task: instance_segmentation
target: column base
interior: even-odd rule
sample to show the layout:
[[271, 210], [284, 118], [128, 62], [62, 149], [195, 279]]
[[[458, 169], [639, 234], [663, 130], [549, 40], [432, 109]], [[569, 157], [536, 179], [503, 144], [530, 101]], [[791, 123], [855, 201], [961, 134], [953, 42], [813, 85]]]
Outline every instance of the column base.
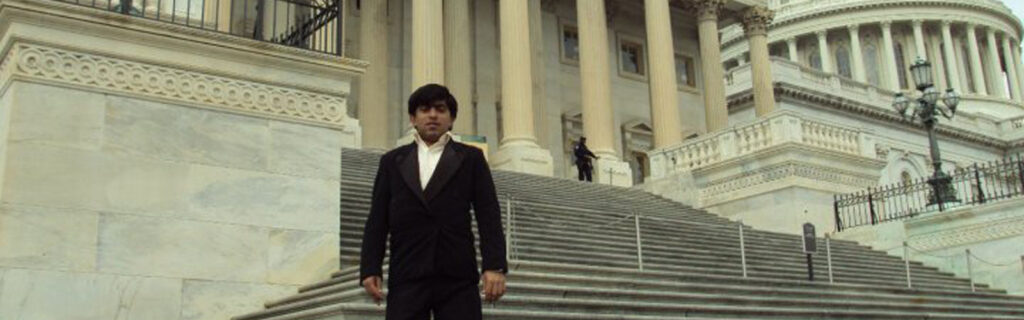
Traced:
[[593, 177], [595, 182], [603, 184], [608, 184], [616, 186], [629, 187], [633, 186], [632, 170], [627, 162], [621, 161], [618, 159], [610, 159], [604, 157], [594, 160], [594, 168]]
[[499, 147], [491, 161], [492, 168], [502, 170], [545, 176], [553, 176], [553, 159], [549, 151], [539, 147], [537, 144], [530, 141], [519, 141], [521, 142], [506, 143]]

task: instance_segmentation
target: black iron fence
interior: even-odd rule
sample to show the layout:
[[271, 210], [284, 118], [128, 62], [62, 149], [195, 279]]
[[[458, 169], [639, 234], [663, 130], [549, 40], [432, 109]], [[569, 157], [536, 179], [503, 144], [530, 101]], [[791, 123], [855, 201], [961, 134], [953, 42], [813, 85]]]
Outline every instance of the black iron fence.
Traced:
[[1024, 196], [1024, 158], [1019, 156], [957, 169], [950, 174], [957, 197], [955, 202], [946, 202], [939, 206], [928, 177], [912, 180], [908, 182], [872, 188], [857, 193], [838, 195], [834, 196], [834, 212], [837, 232], [853, 227], [904, 219], [928, 212], [941, 211], [1015, 197]]
[[57, 0], [138, 17], [231, 34], [252, 39], [271, 42], [336, 55], [343, 55], [343, 0]]

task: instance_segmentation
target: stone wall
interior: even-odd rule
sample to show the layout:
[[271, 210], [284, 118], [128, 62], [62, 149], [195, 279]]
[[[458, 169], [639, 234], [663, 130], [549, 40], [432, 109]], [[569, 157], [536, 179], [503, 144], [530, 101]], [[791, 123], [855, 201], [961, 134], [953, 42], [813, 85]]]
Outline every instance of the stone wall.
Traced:
[[261, 301], [288, 296], [299, 286], [327, 277], [338, 265], [338, 225], [341, 147], [358, 147], [358, 123], [344, 114], [348, 85], [362, 68], [357, 61], [323, 60], [287, 49], [261, 48], [264, 44], [196, 31], [167, 38], [169, 25], [51, 1], [2, 1], [0, 17], [9, 27], [2, 31], [0, 75], [0, 159], [4, 159], [0, 178], [0, 319], [223, 319], [261, 308]]

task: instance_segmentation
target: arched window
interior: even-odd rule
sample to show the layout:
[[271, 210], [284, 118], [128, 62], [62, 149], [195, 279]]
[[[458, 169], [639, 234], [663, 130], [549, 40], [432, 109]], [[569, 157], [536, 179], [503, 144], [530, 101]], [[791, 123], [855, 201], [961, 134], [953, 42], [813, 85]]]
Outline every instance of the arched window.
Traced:
[[903, 52], [904, 53], [902, 44], [896, 43], [894, 47], [894, 52], [896, 68], [896, 72], [898, 77], [900, 88], [905, 89], [909, 88], [907, 81], [906, 72], [906, 64]]
[[844, 45], [840, 45], [836, 50], [835, 54], [835, 58], [837, 67], [838, 74], [839, 74], [848, 78], [852, 78], [852, 74], [850, 64], [850, 56], [848, 48]]
[[814, 68], [818, 70], [822, 70], [822, 63], [821, 58], [819, 53], [815, 50], [810, 53], [809, 58], [808, 57], [810, 67]]
[[880, 81], [877, 50], [876, 46], [872, 43], [868, 43], [863, 49], [864, 50], [863, 54], [866, 76], [869, 83], [876, 85], [880, 85]]

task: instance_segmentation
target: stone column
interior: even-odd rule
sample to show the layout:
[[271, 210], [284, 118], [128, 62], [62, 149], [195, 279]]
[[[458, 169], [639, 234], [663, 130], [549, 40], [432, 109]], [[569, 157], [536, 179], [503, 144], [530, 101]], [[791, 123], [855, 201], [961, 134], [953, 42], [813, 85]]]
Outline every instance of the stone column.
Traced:
[[861, 42], [859, 36], [859, 25], [849, 25], [848, 27], [850, 35], [852, 64], [852, 72], [854, 80], [861, 82], [867, 82], [866, 74], [863, 59], [863, 53], [861, 47]]
[[955, 47], [951, 33], [951, 20], [942, 20], [942, 33], [943, 49], [945, 57], [945, 66], [949, 81], [948, 86], [963, 95], [964, 91], [964, 87], [959, 83], [960, 78], [958, 72], [958, 61], [955, 51]]
[[444, 17], [443, 21], [445, 48], [444, 52], [445, 62], [445, 83], [459, 104], [459, 112], [454, 124], [454, 133], [472, 135], [476, 134], [474, 105], [472, 99], [472, 52], [471, 47], [472, 43], [470, 17], [470, 5], [469, 0], [443, 0]]
[[976, 93], [982, 95], [987, 95], [985, 76], [985, 72], [983, 71], [980, 52], [976, 32], [976, 24], [972, 23], [968, 23], [966, 29], [967, 38], [971, 72]]
[[791, 61], [799, 63], [799, 54], [797, 44], [797, 40], [794, 36], [793, 38], [790, 38], [786, 39], [787, 44], [789, 52], [789, 58]]
[[[927, 59], [925, 41], [923, 34], [923, 20], [919, 19], [912, 20], [912, 25], [915, 43], [915, 47], [916, 51], [915, 54], [917, 58]], [[914, 60], [916, 61], [916, 57]]]
[[891, 31], [891, 21], [883, 21], [881, 25], [883, 40], [883, 46], [884, 68], [885, 68], [888, 80], [888, 88], [893, 91], [898, 92], [901, 90], [899, 81], [898, 72], [902, 72], [897, 69], [896, 58], [894, 52], [894, 44]]
[[650, 69], [649, 87], [651, 100], [651, 117], [653, 128], [654, 149], [675, 145], [682, 142], [682, 127], [679, 113], [675, 67], [675, 55], [668, 0], [645, 0], [645, 8], [648, 50], [648, 58]]
[[[1024, 86], [1024, 68], [1021, 63], [1020, 48], [1020, 41], [1011, 41], [1011, 45], [1012, 57], [1015, 74], [1018, 79], [1018, 85]], [[1024, 87], [1020, 88], [1022, 95], [1020, 101], [1024, 102]]]
[[361, 59], [370, 63], [361, 79], [359, 87], [359, 101], [358, 110], [360, 124], [363, 130], [362, 137], [363, 148], [383, 150], [389, 148], [388, 138], [390, 133], [388, 117], [391, 106], [388, 102], [388, 84], [389, 64], [388, 43], [387, 0], [363, 0], [360, 24], [360, 39], [373, 39], [372, 41], [364, 40], [360, 42], [359, 53]]
[[[604, 183], [608, 182], [632, 183], [631, 172], [627, 163], [620, 161], [614, 148], [616, 126], [613, 117], [614, 113], [611, 102], [609, 46], [604, 1], [590, 1], [582, 0], [576, 2], [580, 53], [581, 98], [584, 136], [587, 137], [589, 147], [600, 159], [595, 163], [594, 170], [595, 180]], [[505, 1], [521, 1], [519, 0], [501, 0]], [[608, 170], [612, 170], [610, 176]]]
[[553, 175], [553, 162], [551, 154], [538, 146], [534, 133], [532, 101], [533, 96], [532, 88], [531, 47], [528, 30], [529, 24], [528, 1], [512, 0], [499, 0], [499, 6], [501, 73], [502, 123], [504, 134], [492, 164], [495, 168], [519, 172], [548, 176]]
[[698, 12], [698, 26], [703, 80], [706, 123], [707, 132], [714, 132], [726, 128], [728, 124], [728, 113], [725, 96], [724, 79], [720, 48], [721, 46], [718, 36], [718, 15], [726, 0], [696, 0], [694, 3]]
[[998, 51], [998, 44], [995, 35], [995, 29], [989, 26], [986, 33], [988, 50], [989, 70], [990, 72], [988, 77], [991, 84], [991, 90], [990, 95], [999, 97], [1008, 98], [1002, 77], [1001, 63]]
[[1021, 90], [1017, 75], [1018, 73], [1015, 69], [1019, 67], [1013, 63], [1013, 49], [1008, 34], [1004, 34], [1002, 38], [1003, 58], [1005, 61], [1007, 78], [1009, 82], [1010, 88], [1009, 92], [1011, 95], [1013, 100], [1017, 101], [1021, 101]]
[[749, 42], [754, 98], [755, 112], [758, 117], [763, 117], [775, 109], [775, 101], [767, 36], [767, 29], [774, 16], [773, 12], [762, 6], [754, 6], [747, 10], [742, 17], [743, 27]]
[[445, 68], [443, 21], [443, 0], [417, 0], [412, 2], [412, 65], [411, 88], [414, 90], [425, 84], [431, 83], [444, 84]]
[[820, 59], [822, 70], [827, 73], [831, 73], [835, 72], [834, 68], [833, 68], [831, 56], [827, 41], [827, 30], [816, 31], [818, 42], [818, 46]]
[[933, 79], [935, 88], [943, 93], [948, 87], [946, 76], [946, 63], [941, 58], [943, 49], [941, 42], [940, 35], [936, 34], [937, 35], [930, 35], [926, 36], [927, 42], [931, 47], [932, 57], [926, 59], [932, 63]]

